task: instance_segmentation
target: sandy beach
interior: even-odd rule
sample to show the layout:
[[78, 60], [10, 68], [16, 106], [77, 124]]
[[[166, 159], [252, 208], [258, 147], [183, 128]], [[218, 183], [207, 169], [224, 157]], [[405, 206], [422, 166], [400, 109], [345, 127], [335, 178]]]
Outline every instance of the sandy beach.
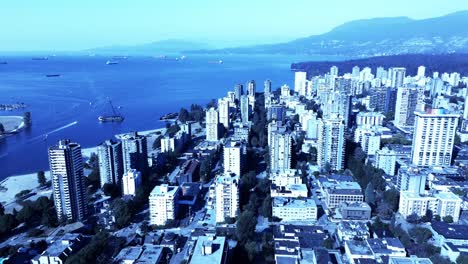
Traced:
[[[37, 173], [30, 173], [30, 174], [11, 176], [5, 179], [0, 182], [0, 186], [4, 187], [0, 192], [0, 202], [4, 204], [9, 204], [14, 202], [16, 194], [23, 190], [33, 190], [39, 193], [37, 189], [39, 186], [37, 179]], [[48, 181], [50, 179], [50, 172], [46, 170], [45, 175]]]
[[0, 116], [0, 122], [4, 127], [5, 131], [5, 135], [0, 135], [0, 138], [8, 135], [9, 134], [17, 132], [21, 130], [25, 125], [24, 120], [22, 116]]

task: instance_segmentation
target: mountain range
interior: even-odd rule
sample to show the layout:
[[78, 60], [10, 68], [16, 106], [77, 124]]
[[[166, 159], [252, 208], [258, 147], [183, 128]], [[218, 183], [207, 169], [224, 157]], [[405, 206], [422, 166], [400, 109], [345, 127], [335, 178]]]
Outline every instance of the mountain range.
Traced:
[[435, 54], [468, 52], [468, 11], [461, 11], [440, 17], [418, 20], [411, 19], [407, 17], [377, 18], [353, 21], [343, 24], [324, 34], [311, 36], [284, 43], [212, 50], [205, 49], [201, 50], [191, 49], [190, 53], [212, 53], [267, 54], [285, 54], [336, 55], [360, 57], [418, 53]]

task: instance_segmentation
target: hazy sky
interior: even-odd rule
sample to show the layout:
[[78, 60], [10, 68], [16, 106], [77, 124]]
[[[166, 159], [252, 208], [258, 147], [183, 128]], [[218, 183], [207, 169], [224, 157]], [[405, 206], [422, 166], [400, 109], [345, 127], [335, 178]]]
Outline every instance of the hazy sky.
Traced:
[[233, 0], [84, 0], [0, 0], [0, 51], [53, 50], [76, 50], [94, 47], [121, 44], [137, 44], [166, 39], [185, 39], [209, 42], [218, 46], [279, 42], [310, 35], [323, 33], [342, 23], [356, 19], [396, 16], [406, 16], [417, 19], [439, 16], [462, 10], [468, 10], [468, 0], [449, 0], [439, 1], [417, 0]]

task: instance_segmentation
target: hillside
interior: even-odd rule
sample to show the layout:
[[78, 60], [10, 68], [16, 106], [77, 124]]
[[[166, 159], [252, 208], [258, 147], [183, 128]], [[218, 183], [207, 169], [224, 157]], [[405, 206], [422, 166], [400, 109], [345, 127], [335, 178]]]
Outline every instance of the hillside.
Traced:
[[339, 74], [348, 73], [352, 72], [352, 67], [359, 66], [361, 69], [365, 67], [370, 67], [375, 74], [376, 68], [380, 66], [385, 68], [394, 67], [405, 67], [407, 70], [407, 75], [416, 75], [418, 66], [424, 65], [426, 68], [426, 76], [431, 76], [434, 71], [443, 72], [458, 72], [463, 76], [468, 75], [468, 54], [449, 54], [433, 55], [411, 54], [407, 54], [405, 55], [382, 56], [363, 59], [340, 61], [318, 61], [293, 63], [290, 68], [295, 71], [306, 71], [310, 76], [328, 73], [330, 69], [330, 67], [336, 65], [339, 69]]
[[406, 17], [380, 18], [352, 21], [339, 26], [327, 33], [303, 38], [285, 43], [225, 49], [191, 51], [195, 53], [233, 53], [256, 54], [304, 54], [329, 55], [362, 56], [362, 57], [388, 55], [422, 53], [429, 54], [434, 53], [438, 54], [451, 53], [468, 53], [468, 11], [462, 11], [441, 17], [419, 20], [414, 20]]

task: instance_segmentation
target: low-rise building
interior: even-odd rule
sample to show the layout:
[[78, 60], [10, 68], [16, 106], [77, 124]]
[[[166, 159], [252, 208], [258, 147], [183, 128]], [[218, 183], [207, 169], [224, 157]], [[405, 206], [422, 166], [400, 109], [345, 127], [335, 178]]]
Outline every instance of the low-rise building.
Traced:
[[123, 248], [119, 253], [114, 259], [114, 263], [129, 264], [156, 264], [161, 263], [163, 253], [163, 249], [161, 246], [151, 245], [146, 244], [143, 246], [134, 246]]
[[347, 240], [349, 241], [345, 241], [344, 246], [345, 250], [345, 254], [350, 263], [355, 263], [354, 261], [357, 259], [366, 259], [375, 260], [374, 254], [366, 241], [356, 240]]
[[336, 231], [336, 236], [340, 242], [357, 239], [365, 240], [370, 238], [369, 228], [368, 228], [367, 224], [363, 222], [353, 221], [343, 221], [338, 224]]
[[271, 184], [271, 188], [270, 193], [272, 198], [275, 197], [286, 197], [295, 198], [304, 197], [308, 197], [308, 190], [306, 185], [304, 184], [291, 184], [284, 186], [276, 186], [275, 184]]
[[369, 220], [371, 217], [371, 208], [367, 203], [363, 202], [342, 202], [338, 207], [336, 211], [340, 215], [342, 220]]
[[272, 215], [279, 218], [283, 221], [317, 221], [317, 207], [314, 199], [302, 198], [294, 198], [274, 197], [272, 203]]
[[273, 172], [270, 175], [271, 182], [277, 186], [285, 186], [293, 184], [302, 184], [302, 175], [301, 175], [299, 170], [295, 169], [290, 169], [286, 170]]
[[80, 234], [68, 233], [63, 236], [59, 239], [54, 242], [40, 255], [35, 257], [31, 262], [34, 264], [52, 264], [50, 263], [59, 264], [63, 264], [69, 256], [75, 253], [84, 246], [83, 238]]
[[445, 243], [451, 243], [454, 245], [468, 245], [468, 225], [449, 224], [442, 222], [434, 221], [431, 225], [436, 243], [439, 247]]
[[188, 263], [195, 264], [225, 264], [226, 260], [228, 248], [226, 244], [226, 237], [199, 236], [197, 240], [194, 249], [190, 258], [189, 259]]
[[388, 264], [433, 264], [433, 263], [430, 259], [426, 258], [419, 258], [416, 256], [412, 256], [408, 257], [390, 257], [389, 260]]
[[333, 209], [337, 207], [344, 202], [361, 202], [365, 199], [362, 193], [361, 188], [357, 182], [337, 182], [339, 183], [324, 189], [325, 200], [326, 204], [329, 209]]
[[462, 200], [458, 196], [451, 192], [426, 192], [422, 194], [415, 193], [411, 191], [404, 191], [400, 193], [399, 212], [402, 216], [407, 217], [412, 214], [415, 214], [421, 217], [427, 214], [427, 210], [431, 210], [434, 215], [439, 215], [440, 217], [451, 216], [454, 222], [458, 222], [460, 215]]

